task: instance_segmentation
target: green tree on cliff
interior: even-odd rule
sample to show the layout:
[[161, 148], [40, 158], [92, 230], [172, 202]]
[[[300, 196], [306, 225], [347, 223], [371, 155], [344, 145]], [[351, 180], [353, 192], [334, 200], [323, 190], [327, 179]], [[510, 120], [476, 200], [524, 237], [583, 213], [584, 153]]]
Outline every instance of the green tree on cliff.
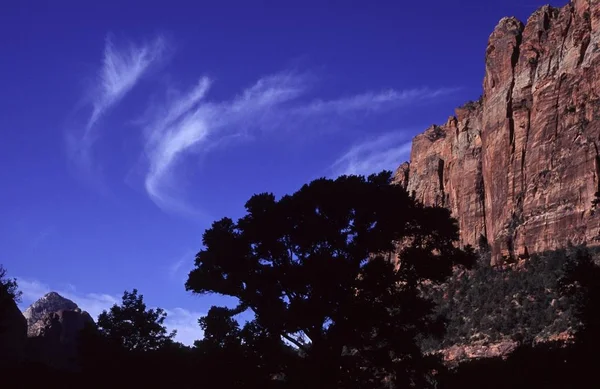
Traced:
[[[470, 265], [474, 260], [473, 251], [456, 249], [459, 228], [446, 209], [423, 206], [398, 185], [391, 185], [391, 172], [368, 176], [343, 176], [336, 179], [318, 179], [304, 186], [294, 194], [277, 199], [270, 193], [254, 195], [246, 204], [246, 214], [236, 222], [229, 218], [218, 220], [203, 235], [204, 248], [196, 255], [195, 265], [186, 283], [186, 289], [199, 294], [219, 294], [236, 298], [239, 304], [235, 309], [213, 308], [203, 320], [204, 324], [218, 323], [210, 341], [217, 345], [235, 344], [235, 339], [252, 339], [257, 343], [254, 348], [266, 366], [279, 371], [279, 375], [292, 387], [336, 388], [377, 387], [391, 383], [427, 388], [432, 371], [439, 366], [436, 359], [423, 356], [417, 344], [417, 337], [439, 334], [444, 327], [431, 315], [433, 304], [420, 293], [422, 283], [441, 283], [450, 275], [454, 265]], [[244, 327], [246, 334], [242, 336], [235, 322], [226, 319], [247, 310], [253, 314], [253, 319]], [[399, 263], [393, 259], [398, 242], [404, 248], [398, 252]], [[294, 353], [281, 346], [283, 342], [293, 346]]]

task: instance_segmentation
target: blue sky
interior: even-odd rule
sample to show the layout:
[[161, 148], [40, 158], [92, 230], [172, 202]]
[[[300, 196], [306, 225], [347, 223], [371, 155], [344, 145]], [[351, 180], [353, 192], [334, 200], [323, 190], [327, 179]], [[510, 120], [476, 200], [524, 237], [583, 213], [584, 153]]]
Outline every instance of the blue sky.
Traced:
[[191, 296], [182, 286], [201, 245], [201, 233], [215, 218], [241, 216], [244, 202], [254, 193], [268, 191], [281, 195], [293, 191], [314, 178], [349, 173], [365, 173], [394, 168], [408, 158], [411, 138], [431, 124], [445, 122], [457, 105], [480, 96], [487, 37], [502, 16], [514, 15], [524, 20], [545, 1], [529, 0], [400, 1], [301, 1], [137, 2], [25, 1], [7, 1], [0, 15], [0, 86], [0, 164], [0, 244], [3, 249], [1, 263], [20, 280], [24, 307], [49, 290], [59, 291], [95, 315], [119, 299], [125, 289], [139, 288], [149, 305], [164, 307], [170, 313], [169, 325], [180, 330], [179, 340], [189, 343], [201, 335], [196, 320], [219, 298]]

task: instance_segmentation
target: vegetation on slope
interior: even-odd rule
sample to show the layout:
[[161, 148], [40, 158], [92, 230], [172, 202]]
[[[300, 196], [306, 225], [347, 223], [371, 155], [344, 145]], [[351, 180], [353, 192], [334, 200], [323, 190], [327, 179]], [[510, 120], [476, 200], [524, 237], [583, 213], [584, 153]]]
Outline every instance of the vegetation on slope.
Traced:
[[559, 288], [559, 281], [564, 274], [565, 266], [571, 257], [577, 252], [577, 248], [572, 247], [533, 255], [529, 259], [513, 265], [502, 268], [490, 267], [489, 252], [480, 249], [479, 260], [471, 271], [456, 271], [442, 286], [429, 288], [428, 292], [436, 304], [436, 313], [446, 319], [446, 335], [441, 339], [427, 339], [422, 345], [428, 352], [460, 344], [470, 344], [476, 342], [496, 342], [504, 340], [512, 340], [527, 344], [536, 343], [550, 339], [558, 334], [572, 331], [577, 324], [573, 314], [573, 296], [561, 295]]

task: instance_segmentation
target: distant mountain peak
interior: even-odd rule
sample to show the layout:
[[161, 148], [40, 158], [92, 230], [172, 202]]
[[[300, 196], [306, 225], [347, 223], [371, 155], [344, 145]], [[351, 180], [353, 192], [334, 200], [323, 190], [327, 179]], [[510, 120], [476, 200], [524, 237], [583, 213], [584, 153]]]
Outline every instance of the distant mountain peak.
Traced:
[[46, 294], [27, 308], [23, 313], [29, 325], [38, 322], [45, 314], [57, 312], [61, 310], [74, 310], [79, 308], [77, 304], [53, 291]]
[[43, 296], [43, 298], [49, 299], [50, 298], [64, 298], [61, 295], [56, 292], [52, 291]]

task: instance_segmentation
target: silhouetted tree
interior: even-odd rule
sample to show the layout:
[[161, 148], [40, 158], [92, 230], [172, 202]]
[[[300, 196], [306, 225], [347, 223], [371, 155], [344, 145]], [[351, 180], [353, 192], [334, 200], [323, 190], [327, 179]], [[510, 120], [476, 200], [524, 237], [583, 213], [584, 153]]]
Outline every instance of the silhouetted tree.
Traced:
[[98, 318], [97, 324], [101, 334], [106, 338], [122, 346], [126, 349], [132, 351], [145, 351], [158, 349], [172, 342], [173, 337], [176, 335], [176, 331], [168, 333], [164, 323], [167, 315], [162, 308], [148, 309], [143, 301], [143, 295], [138, 295], [136, 288], [131, 292], [124, 291], [121, 305], [113, 305], [109, 311], [103, 311]]
[[18, 289], [18, 285], [16, 279], [7, 277], [7, 270], [0, 264], [0, 305], [10, 301], [19, 302], [22, 294]]
[[19, 302], [22, 293], [19, 291], [16, 279], [8, 278], [6, 269], [0, 264], [0, 333], [5, 332], [8, 324], [1, 320], [11, 309], [14, 310], [16, 309], [14, 305]]
[[[214, 307], [201, 322], [207, 331], [207, 341], [223, 348], [229, 344], [254, 342], [254, 348], [267, 371], [275, 366], [288, 387], [341, 388], [381, 387], [389, 385], [426, 387], [431, 385], [431, 372], [440, 366], [437, 359], [423, 356], [416, 342], [417, 337], [440, 333], [444, 328], [432, 314], [433, 304], [420, 292], [423, 283], [441, 283], [451, 274], [454, 265], [471, 265], [475, 257], [472, 249], [461, 250], [456, 247], [459, 227], [446, 209], [423, 206], [398, 185], [391, 185], [391, 172], [384, 172], [370, 177], [344, 176], [334, 179], [319, 179], [278, 200], [270, 193], [254, 195], [246, 204], [247, 214], [236, 222], [227, 217], [215, 222], [203, 235], [204, 249], [197, 254], [195, 264], [186, 283], [186, 289], [200, 294], [213, 293], [235, 297], [240, 304], [234, 309]], [[253, 312], [254, 318], [244, 326], [246, 333], [228, 318], [248, 309]], [[283, 340], [294, 347], [293, 352], [281, 346]], [[216, 330], [209, 330], [214, 323]]]
[[[196, 387], [198, 374], [206, 377], [206, 371], [203, 367], [205, 363], [197, 357], [197, 353], [191, 348], [174, 341], [165, 341], [161, 347], [152, 350], [126, 349], [115, 341], [110, 341], [94, 326], [90, 326], [83, 329], [80, 334], [80, 364], [82, 369], [81, 373], [87, 385], [93, 388], [121, 387], [142, 388], [163, 388], [167, 387], [186, 388]], [[210, 388], [210, 386], [203, 385], [202, 387]]]
[[285, 345], [280, 339], [276, 339], [270, 336], [254, 322], [250, 322], [241, 327], [233, 317], [236, 313], [226, 307], [212, 307], [206, 316], [200, 319], [199, 323], [204, 333], [204, 338], [195, 342], [195, 347], [202, 362], [202, 366], [206, 369], [204, 385], [208, 388], [216, 387], [241, 388], [265, 388], [277, 386], [282, 383], [276, 379], [278, 373], [283, 370], [286, 362], [285, 349], [290, 353], [290, 347]]

